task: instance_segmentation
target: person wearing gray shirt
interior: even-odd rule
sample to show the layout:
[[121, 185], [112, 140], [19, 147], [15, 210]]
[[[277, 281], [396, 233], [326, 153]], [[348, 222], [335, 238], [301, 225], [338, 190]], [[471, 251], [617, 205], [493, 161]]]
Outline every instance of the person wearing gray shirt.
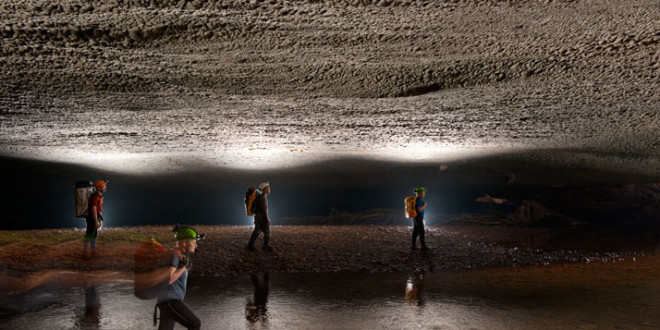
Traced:
[[[166, 286], [159, 294], [157, 300], [157, 307], [161, 313], [158, 330], [169, 330], [174, 329], [175, 323], [179, 323], [188, 329], [201, 329], [201, 322], [197, 317], [183, 302], [186, 292], [188, 273], [191, 266], [189, 255], [195, 252], [197, 245], [197, 240], [202, 239], [204, 235], [199, 234], [193, 229], [189, 227], [180, 227], [177, 225], [174, 229], [175, 237], [177, 241], [177, 249], [173, 250], [170, 258], [167, 259], [166, 267], [169, 267], [169, 278]], [[154, 313], [154, 323], [156, 316]]]

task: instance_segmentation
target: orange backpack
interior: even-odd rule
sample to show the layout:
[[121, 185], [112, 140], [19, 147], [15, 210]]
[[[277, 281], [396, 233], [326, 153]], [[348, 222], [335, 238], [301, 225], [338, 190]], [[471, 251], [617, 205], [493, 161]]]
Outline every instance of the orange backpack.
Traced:
[[250, 186], [247, 190], [245, 196], [245, 204], [246, 214], [249, 216], [254, 216], [256, 211], [256, 204], [254, 203], [256, 199], [257, 195], [261, 194], [261, 191], [254, 186]]
[[416, 203], [417, 197], [415, 196], [409, 196], [404, 199], [405, 209], [405, 217], [408, 218], [415, 218], [417, 215], [416, 207]]
[[176, 252], [180, 259], [184, 259], [182, 253], [178, 250], [168, 250], [152, 237], [141, 244], [134, 254], [135, 267], [134, 290], [135, 297], [146, 300], [151, 299], [155, 299], [158, 295], [167, 285], [167, 281], [169, 277], [169, 267], [161, 265], [165, 258], [170, 257], [172, 251]]

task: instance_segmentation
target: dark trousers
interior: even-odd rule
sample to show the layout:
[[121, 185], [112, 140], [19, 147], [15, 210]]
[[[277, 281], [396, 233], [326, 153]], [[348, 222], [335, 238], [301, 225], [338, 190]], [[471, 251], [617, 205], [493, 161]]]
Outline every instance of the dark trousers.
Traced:
[[201, 322], [191, 310], [180, 300], [169, 300], [171, 301], [164, 302], [157, 305], [160, 310], [160, 320], [158, 330], [169, 330], [174, 329], [175, 322], [180, 324], [189, 329], [201, 329]]
[[84, 254], [87, 255], [89, 246], [91, 243], [92, 250], [95, 254], [96, 250], [96, 241], [98, 230], [96, 227], [96, 222], [93, 218], [89, 217], [86, 220], [86, 225], [87, 225], [85, 234], [84, 243]]
[[248, 247], [254, 247], [254, 243], [260, 234], [263, 232], [264, 236], [263, 241], [263, 248], [267, 248], [269, 243], [270, 229], [270, 225], [266, 223], [256, 222], [255, 223], [254, 229], [249, 240]]
[[98, 234], [98, 230], [96, 227], [96, 222], [93, 218], [89, 217], [87, 218], [86, 219], [86, 226], [85, 239], [88, 240], [94, 240], [96, 239]]
[[416, 246], [417, 237], [419, 236], [419, 238], [420, 242], [423, 247], [426, 246], [425, 241], [425, 235], [424, 220], [423, 216], [419, 216], [414, 218], [413, 222], [414, 224], [412, 236], [412, 246]]

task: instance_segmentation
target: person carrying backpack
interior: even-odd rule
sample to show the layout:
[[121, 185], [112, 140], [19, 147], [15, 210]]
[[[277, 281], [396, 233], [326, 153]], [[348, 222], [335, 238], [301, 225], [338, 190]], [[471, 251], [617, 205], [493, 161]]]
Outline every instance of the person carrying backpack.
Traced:
[[254, 244], [259, 235], [263, 232], [264, 236], [262, 249], [267, 252], [273, 252], [272, 248], [269, 246], [270, 226], [270, 222], [268, 214], [268, 204], [267, 197], [270, 193], [272, 191], [268, 182], [264, 182], [259, 185], [258, 188], [261, 193], [257, 195], [254, 202], [256, 205], [254, 217], [254, 229], [252, 233], [247, 246], [247, 250], [252, 251], [256, 251]]
[[103, 219], [102, 215], [103, 205], [103, 195], [107, 190], [107, 182], [103, 180], [99, 180], [94, 183], [95, 191], [90, 197], [88, 201], [88, 210], [86, 220], [86, 230], [84, 242], [84, 249], [83, 253], [85, 257], [89, 257], [89, 247], [91, 244], [92, 255], [96, 255], [97, 251], [96, 240], [98, 233], [98, 229], [101, 227]]
[[[185, 296], [189, 269], [191, 268], [190, 254], [194, 253], [197, 246], [197, 241], [204, 238], [204, 234], [199, 234], [193, 229], [189, 227], [176, 225], [173, 230], [177, 244], [177, 249], [173, 250], [170, 255], [166, 260], [166, 266], [169, 266], [169, 277], [167, 281], [167, 286], [158, 294], [157, 307], [160, 311], [160, 315], [159, 330], [167, 330], [174, 329], [175, 323], [179, 323], [188, 329], [201, 329], [201, 323], [197, 316], [182, 302]], [[154, 323], [156, 320], [156, 315], [154, 310]]]
[[415, 250], [418, 248], [416, 243], [418, 236], [420, 241], [422, 250], [429, 250], [425, 242], [424, 211], [428, 203], [423, 200], [425, 196], [426, 189], [423, 187], [418, 187], [413, 190], [416, 194], [416, 198], [415, 205], [416, 215], [413, 220], [414, 225], [413, 229], [412, 238], [412, 249]]

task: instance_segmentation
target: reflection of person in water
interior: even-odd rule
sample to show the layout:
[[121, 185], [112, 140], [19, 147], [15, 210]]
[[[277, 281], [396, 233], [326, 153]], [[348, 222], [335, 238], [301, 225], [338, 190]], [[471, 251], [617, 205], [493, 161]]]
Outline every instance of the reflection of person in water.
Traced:
[[85, 288], [85, 299], [84, 316], [81, 321], [82, 325], [90, 326], [96, 329], [100, 327], [100, 299], [97, 291], [96, 286], [92, 286]]
[[267, 322], [267, 304], [270, 287], [269, 273], [264, 273], [262, 279], [256, 274], [251, 274], [251, 279], [254, 286], [254, 294], [253, 299], [248, 299], [246, 303], [246, 312], [245, 310], [246, 319], [251, 323], [255, 323], [259, 321], [263, 322]]
[[405, 293], [405, 298], [408, 303], [412, 305], [422, 306], [425, 303], [424, 298], [424, 291], [425, 269], [416, 268], [414, 272], [408, 279], [406, 284]]

